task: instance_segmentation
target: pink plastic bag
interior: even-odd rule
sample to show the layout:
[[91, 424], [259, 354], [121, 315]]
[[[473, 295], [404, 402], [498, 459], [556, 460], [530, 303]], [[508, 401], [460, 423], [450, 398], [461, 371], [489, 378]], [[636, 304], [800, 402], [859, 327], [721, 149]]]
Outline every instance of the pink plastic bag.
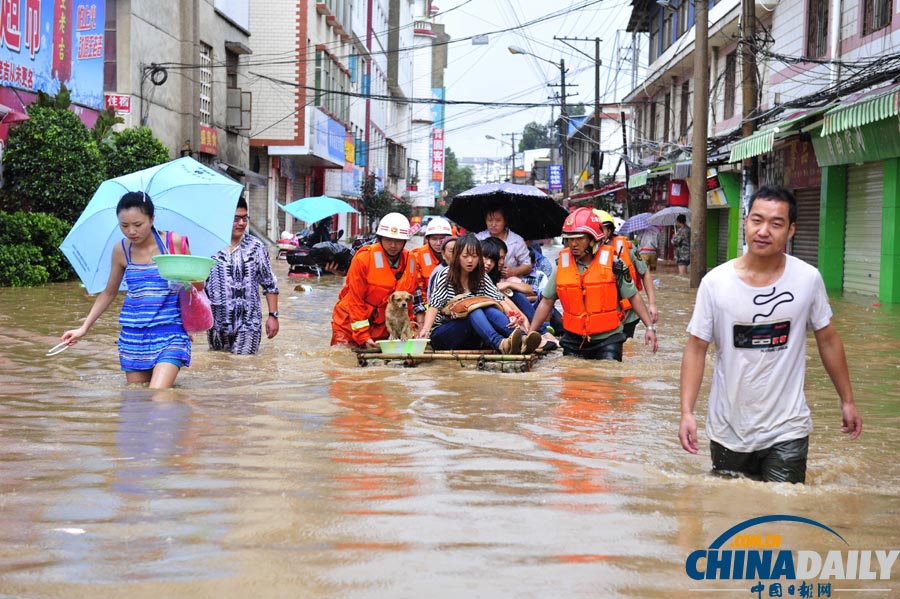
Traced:
[[183, 326], [186, 332], [203, 332], [213, 327], [213, 316], [209, 299], [205, 291], [199, 290], [192, 286], [179, 292], [179, 303], [183, 322]]

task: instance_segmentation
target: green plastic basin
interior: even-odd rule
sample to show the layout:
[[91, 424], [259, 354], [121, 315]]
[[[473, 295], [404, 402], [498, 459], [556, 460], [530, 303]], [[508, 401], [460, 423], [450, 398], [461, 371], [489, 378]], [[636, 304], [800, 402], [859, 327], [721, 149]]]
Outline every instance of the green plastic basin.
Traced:
[[376, 342], [379, 346], [382, 353], [393, 354], [406, 354], [413, 355], [424, 354], [429, 339], [409, 339], [405, 341], [397, 340], [381, 340]]
[[176, 254], [166, 254], [151, 257], [153, 261], [157, 263], [160, 276], [166, 280], [183, 283], [205, 281], [208, 277], [212, 267], [215, 263], [214, 259], [199, 256]]

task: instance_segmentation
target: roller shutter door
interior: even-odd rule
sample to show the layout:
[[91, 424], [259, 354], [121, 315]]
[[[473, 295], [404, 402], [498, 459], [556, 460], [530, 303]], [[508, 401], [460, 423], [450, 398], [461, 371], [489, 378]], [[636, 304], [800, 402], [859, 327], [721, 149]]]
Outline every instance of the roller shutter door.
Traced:
[[820, 188], [813, 188], [809, 189], [799, 189], [794, 192], [798, 204], [796, 229], [791, 246], [791, 254], [814, 266], [818, 266], [818, 245], [820, 210], [821, 206], [820, 197]]
[[717, 237], [717, 255], [716, 264], [719, 265], [727, 262], [728, 241], [729, 217], [730, 213], [728, 208], [717, 209], [718, 214]]
[[881, 240], [882, 236], [883, 174], [883, 162], [875, 162], [848, 168], [847, 185], [847, 207], [845, 237], [843, 291], [878, 297], [879, 290]]

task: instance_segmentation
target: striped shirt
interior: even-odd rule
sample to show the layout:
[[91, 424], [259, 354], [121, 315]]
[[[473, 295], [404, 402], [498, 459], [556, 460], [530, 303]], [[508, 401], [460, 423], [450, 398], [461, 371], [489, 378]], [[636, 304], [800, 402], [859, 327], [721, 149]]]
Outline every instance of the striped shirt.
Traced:
[[[444, 268], [433, 280], [433, 291], [429, 291], [429, 306], [439, 310], [432, 330], [447, 321], [449, 317], [443, 315], [440, 310], [446, 306], [453, 297], [465, 292], [456, 290], [450, 282], [450, 268]], [[468, 292], [466, 296], [486, 296], [501, 302], [507, 297], [498, 290], [496, 286], [485, 273], [477, 289], [473, 292]]]

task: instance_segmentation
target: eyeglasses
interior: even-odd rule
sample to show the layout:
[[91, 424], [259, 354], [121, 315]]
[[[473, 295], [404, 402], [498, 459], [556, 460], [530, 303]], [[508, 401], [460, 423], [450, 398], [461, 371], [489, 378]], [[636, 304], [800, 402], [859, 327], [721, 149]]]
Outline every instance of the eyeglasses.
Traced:
[[235, 223], [242, 222], [248, 222], [249, 220], [249, 216], [247, 215], [243, 215], [245, 216], [236, 216], [234, 217], [234, 221]]

